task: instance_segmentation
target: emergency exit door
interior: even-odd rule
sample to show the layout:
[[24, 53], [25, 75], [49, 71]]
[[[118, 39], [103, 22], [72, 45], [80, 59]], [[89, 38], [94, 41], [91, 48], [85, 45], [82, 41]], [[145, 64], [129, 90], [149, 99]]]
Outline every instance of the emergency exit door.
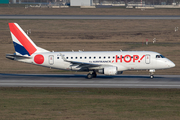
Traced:
[[147, 54], [145, 57], [145, 60], [146, 64], [150, 64], [150, 55]]
[[52, 65], [54, 64], [54, 56], [53, 55], [49, 55], [49, 64]]

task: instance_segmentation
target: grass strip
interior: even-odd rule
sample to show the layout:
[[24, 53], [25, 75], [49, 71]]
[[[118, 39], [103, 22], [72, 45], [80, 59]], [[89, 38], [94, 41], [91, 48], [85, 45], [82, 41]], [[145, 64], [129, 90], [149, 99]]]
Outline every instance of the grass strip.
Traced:
[[75, 119], [73, 120], [90, 119], [109, 119], [139, 119], [137, 120], [146, 119], [180, 119], [180, 89], [123, 89], [111, 88], [107, 89], [97, 88], [0, 88], [0, 115], [1, 113], [0, 120], [15, 119]]

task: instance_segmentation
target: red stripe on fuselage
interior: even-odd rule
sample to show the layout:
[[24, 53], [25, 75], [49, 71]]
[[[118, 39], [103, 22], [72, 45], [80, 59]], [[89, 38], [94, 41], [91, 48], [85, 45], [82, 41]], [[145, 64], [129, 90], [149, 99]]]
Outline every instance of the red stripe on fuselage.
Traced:
[[19, 29], [14, 23], [9, 23], [10, 30], [12, 33], [18, 40], [29, 53], [31, 55], [37, 50], [33, 45], [26, 37]]

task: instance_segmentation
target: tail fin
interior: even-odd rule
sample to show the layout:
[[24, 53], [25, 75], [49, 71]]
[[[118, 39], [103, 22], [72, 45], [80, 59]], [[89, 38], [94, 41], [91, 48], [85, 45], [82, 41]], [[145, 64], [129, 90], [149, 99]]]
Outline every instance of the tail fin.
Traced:
[[50, 52], [35, 45], [35, 44], [28, 36], [21, 28], [17, 23], [9, 23], [9, 25], [10, 31], [14, 46], [15, 50], [17, 55], [26, 55], [31, 56], [33, 53], [38, 52]]

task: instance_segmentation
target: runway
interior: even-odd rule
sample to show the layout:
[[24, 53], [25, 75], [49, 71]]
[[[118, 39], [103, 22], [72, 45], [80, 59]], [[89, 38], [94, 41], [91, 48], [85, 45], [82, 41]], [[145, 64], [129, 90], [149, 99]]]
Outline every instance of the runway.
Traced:
[[99, 20], [103, 19], [103, 20], [107, 19], [105, 20], [118, 19], [180, 19], [180, 15], [172, 16], [173, 15], [169, 15], [159, 16], [161, 15], [155, 16], [156, 15], [151, 16], [147, 16], [133, 15], [0, 15], [0, 19], [44, 19], [48, 20], [55, 19], [76, 19], [80, 20], [79, 19], [83, 20], [87, 19], [88, 20]]
[[64, 74], [53, 75], [49, 74], [50, 75], [36, 74], [0, 74], [0, 87], [69, 87], [90, 88], [180, 88], [180, 75], [155, 75], [155, 79], [150, 79], [148, 75], [124, 75], [112, 76], [98, 75], [97, 78], [89, 79], [86, 78], [86, 75], [82, 75]]

